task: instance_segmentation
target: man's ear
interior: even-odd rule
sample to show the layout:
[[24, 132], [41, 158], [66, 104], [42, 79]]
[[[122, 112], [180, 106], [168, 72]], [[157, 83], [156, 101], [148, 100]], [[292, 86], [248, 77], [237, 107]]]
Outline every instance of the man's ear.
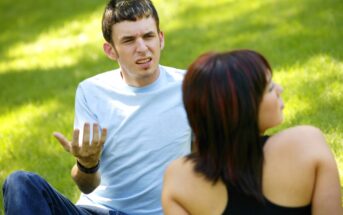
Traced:
[[117, 52], [116, 51], [114, 47], [114, 45], [113, 47], [110, 43], [106, 42], [103, 45], [103, 49], [108, 58], [110, 58], [112, 60], [116, 61], [118, 58]]
[[164, 34], [161, 30], [159, 33], [160, 43], [160, 49], [163, 50], [164, 46]]

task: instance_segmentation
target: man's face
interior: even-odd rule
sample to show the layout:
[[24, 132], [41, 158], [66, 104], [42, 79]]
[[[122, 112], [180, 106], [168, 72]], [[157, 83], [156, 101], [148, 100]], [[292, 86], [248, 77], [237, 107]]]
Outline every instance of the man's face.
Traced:
[[113, 25], [112, 30], [112, 37], [116, 59], [120, 66], [122, 75], [126, 83], [132, 86], [139, 87], [147, 85], [151, 83], [157, 79], [159, 75], [159, 68], [160, 52], [164, 45], [164, 36], [162, 32], [158, 32], [155, 21], [152, 17], [148, 17], [135, 21], [124, 21]]

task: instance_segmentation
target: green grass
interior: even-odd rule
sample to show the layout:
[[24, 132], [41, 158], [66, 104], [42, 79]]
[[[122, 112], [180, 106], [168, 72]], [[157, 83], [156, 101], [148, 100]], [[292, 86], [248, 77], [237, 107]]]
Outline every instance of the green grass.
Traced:
[[[14, 4], [11, 0], [1, 0], [0, 5], [0, 60], [0, 185], [6, 176], [16, 170], [21, 169], [36, 172], [43, 176], [55, 187], [74, 202], [80, 193], [70, 178], [70, 169], [75, 161], [57, 142], [51, 135], [53, 131], [60, 131], [71, 136], [73, 120], [74, 93], [78, 82], [85, 78], [113, 68], [116, 64], [107, 59], [102, 52], [102, 39], [100, 23], [104, 2], [87, 0], [57, 1], [29, 0]], [[170, 1], [154, 0], [159, 11], [162, 29], [165, 33], [166, 45], [162, 55], [162, 64], [185, 68], [198, 55], [209, 50], [227, 50], [237, 48], [247, 48], [256, 50], [264, 54], [270, 61], [274, 69], [274, 79], [284, 87], [283, 97], [286, 104], [284, 124], [275, 130], [299, 124], [311, 124], [322, 129], [333, 152], [339, 167], [341, 184], [343, 184], [343, 107], [343, 48], [342, 44], [343, 32], [343, 2], [339, 0], [322, 1], [318, 0], [260, 0], [252, 1], [216, 0], [212, 1], [200, 0], [180, 0]], [[0, 214], [2, 214], [2, 195], [0, 195]]]

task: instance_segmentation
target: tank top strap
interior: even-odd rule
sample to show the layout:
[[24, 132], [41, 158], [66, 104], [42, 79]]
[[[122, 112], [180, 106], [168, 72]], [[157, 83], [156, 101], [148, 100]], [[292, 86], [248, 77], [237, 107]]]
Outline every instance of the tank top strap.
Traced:
[[268, 135], [264, 135], [260, 137], [260, 142], [262, 145], [263, 147], [265, 143], [266, 143], [270, 136]]

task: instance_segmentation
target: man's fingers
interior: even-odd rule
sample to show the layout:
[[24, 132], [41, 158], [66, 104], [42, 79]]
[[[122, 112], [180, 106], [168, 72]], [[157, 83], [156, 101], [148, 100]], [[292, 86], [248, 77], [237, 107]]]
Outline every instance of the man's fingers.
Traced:
[[73, 147], [74, 151], [79, 147], [79, 129], [74, 129], [73, 134], [73, 139], [71, 145]]
[[71, 145], [69, 141], [64, 137], [64, 135], [58, 132], [54, 132], [53, 135], [60, 143], [66, 151], [70, 152]]
[[106, 139], [107, 135], [107, 129], [105, 128], [103, 128], [101, 133], [101, 137], [99, 143], [100, 146], [102, 147]]
[[85, 123], [84, 126], [83, 132], [82, 147], [88, 147], [90, 144], [90, 125], [89, 123]]
[[92, 146], [95, 146], [99, 141], [99, 127], [97, 123], [94, 123], [93, 126], [93, 135], [92, 142]]

